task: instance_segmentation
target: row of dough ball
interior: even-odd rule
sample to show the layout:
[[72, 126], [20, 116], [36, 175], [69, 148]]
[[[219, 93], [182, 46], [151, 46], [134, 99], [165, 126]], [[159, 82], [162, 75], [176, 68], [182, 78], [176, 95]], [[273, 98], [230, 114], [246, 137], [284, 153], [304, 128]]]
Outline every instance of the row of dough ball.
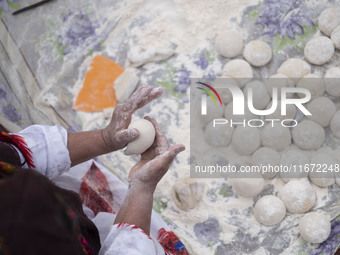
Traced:
[[304, 49], [304, 55], [307, 60], [311, 63], [317, 65], [322, 65], [328, 62], [333, 56], [336, 49], [340, 49], [340, 8], [333, 7], [323, 10], [319, 17], [319, 21], [318, 23], [319, 29], [327, 36], [319, 36], [315, 37], [308, 41]]
[[272, 58], [272, 50], [270, 46], [266, 43], [260, 40], [255, 40], [251, 41], [244, 46], [243, 38], [238, 32], [231, 30], [227, 30], [217, 35], [215, 42], [215, 47], [217, 52], [221, 55], [227, 58], [233, 58], [239, 56], [243, 51], [243, 57], [252, 65], [256, 67], [264, 66], [269, 63]]
[[[329, 217], [323, 213], [319, 212], [311, 212], [306, 214], [300, 219], [299, 224], [299, 232], [302, 238], [311, 243], [321, 243], [325, 241], [329, 236], [331, 231], [331, 225]], [[271, 226], [276, 224], [282, 221], [286, 214], [286, 205], [277, 197], [272, 195], [268, 195], [259, 199], [256, 204], [254, 208], [254, 214], [257, 220], [261, 223], [267, 226]]]

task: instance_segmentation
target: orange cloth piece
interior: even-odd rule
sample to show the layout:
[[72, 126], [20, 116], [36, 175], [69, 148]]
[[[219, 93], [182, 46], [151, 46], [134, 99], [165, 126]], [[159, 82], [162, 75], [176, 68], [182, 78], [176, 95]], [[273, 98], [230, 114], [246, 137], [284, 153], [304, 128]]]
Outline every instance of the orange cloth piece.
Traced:
[[72, 108], [79, 111], [84, 111], [91, 112], [100, 111], [104, 109], [116, 106], [117, 102], [115, 92], [113, 86], [114, 81], [123, 73], [124, 69], [115, 62], [108, 58], [100, 55], [98, 55], [92, 59], [92, 61], [90, 65], [91, 69], [86, 73], [82, 89], [80, 91]]

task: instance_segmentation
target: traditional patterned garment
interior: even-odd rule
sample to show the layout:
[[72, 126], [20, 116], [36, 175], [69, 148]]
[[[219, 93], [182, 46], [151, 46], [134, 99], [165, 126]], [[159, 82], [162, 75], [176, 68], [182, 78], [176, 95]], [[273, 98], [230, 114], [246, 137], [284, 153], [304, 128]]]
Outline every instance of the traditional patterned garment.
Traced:
[[[165, 254], [177, 254], [184, 255], [188, 253], [184, 245], [161, 218], [157, 213], [153, 212], [151, 221], [150, 236], [143, 231], [138, 226], [126, 224], [119, 224], [113, 225], [117, 212], [122, 204], [128, 187], [103, 166], [96, 162], [92, 161], [88, 161], [78, 165], [69, 169], [71, 164], [67, 147], [67, 134], [66, 130], [59, 126], [48, 126], [34, 125], [15, 135], [21, 136], [31, 151], [32, 158], [38, 172], [52, 180], [58, 186], [67, 190], [71, 190], [80, 195], [84, 212], [89, 219], [95, 224], [99, 232], [101, 246], [99, 254], [120, 254], [124, 255], [135, 254], [141, 254], [145, 255], [152, 254], [158, 255]], [[26, 157], [18, 150], [22, 163]], [[84, 243], [88, 241], [86, 237]]]

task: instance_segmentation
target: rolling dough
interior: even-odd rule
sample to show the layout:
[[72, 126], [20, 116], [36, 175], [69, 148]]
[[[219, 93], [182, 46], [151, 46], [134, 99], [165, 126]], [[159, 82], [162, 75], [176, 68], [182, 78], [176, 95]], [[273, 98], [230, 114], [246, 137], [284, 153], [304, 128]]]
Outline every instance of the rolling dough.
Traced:
[[[273, 88], [277, 88], [277, 93], [278, 97], [276, 98], [280, 99], [281, 97], [281, 88], [292, 87], [294, 87], [294, 81], [288, 78], [286, 75], [277, 73], [271, 76], [267, 79], [266, 78], [265, 84], [270, 97], [273, 97], [273, 91], [272, 93]], [[285, 96], [288, 98], [292, 98], [294, 94], [290, 93]]]
[[339, 84], [340, 72], [340, 68], [338, 67], [333, 67], [329, 69], [328, 69], [324, 76], [325, 88], [326, 92], [330, 95], [335, 96], [340, 96], [340, 88]]
[[260, 110], [264, 109], [266, 107], [270, 100], [270, 97], [265, 86], [263, 82], [255, 80], [254, 80], [246, 84], [244, 91], [245, 100], [248, 102], [248, 89], [251, 88], [252, 90], [253, 95], [252, 96], [252, 103], [255, 109]]
[[319, 212], [311, 212], [306, 214], [300, 219], [299, 224], [299, 231], [302, 238], [308, 242], [313, 243], [321, 243], [325, 241], [328, 237], [330, 235], [331, 229], [331, 225], [329, 217]]
[[225, 64], [224, 68], [223, 69], [223, 76], [227, 76], [230, 77], [235, 78], [241, 88], [243, 88], [245, 84], [253, 78], [253, 71], [250, 65], [245, 60], [241, 59], [234, 59]]
[[303, 60], [301, 59], [295, 58], [291, 58], [289, 59], [288, 59], [282, 63], [277, 71], [278, 73], [286, 75], [289, 78], [301, 78], [310, 73], [311, 73], [311, 68], [309, 64]]
[[217, 35], [215, 42], [215, 47], [217, 52], [221, 55], [227, 58], [232, 58], [237, 56], [241, 54], [243, 49], [243, 39], [239, 33], [235, 31], [231, 30], [227, 30], [222, 32]]
[[153, 143], [155, 138], [155, 130], [153, 124], [149, 121], [145, 119], [140, 119], [132, 122], [131, 123], [128, 128], [131, 129], [131, 128], [135, 128], [140, 131], [138, 132], [140, 133], [139, 137], [135, 140], [129, 143], [125, 151], [125, 154], [128, 155], [140, 154], [147, 150]]
[[286, 209], [284, 204], [280, 199], [275, 196], [271, 195], [266, 195], [258, 200], [255, 205], [254, 210], [254, 214], [257, 220], [264, 225], [269, 226], [270, 226], [274, 225], [278, 223], [284, 218], [286, 213]]
[[233, 120], [233, 122], [243, 122], [243, 120], [247, 121], [251, 119], [256, 119], [257, 117], [257, 115], [256, 115], [251, 112], [250, 111], [247, 106], [245, 106], [244, 111], [244, 115], [233, 115], [233, 104], [232, 102], [228, 104], [225, 109], [224, 116], [228, 121]]
[[340, 139], [340, 111], [337, 111], [334, 115], [330, 123], [330, 128], [333, 134], [334, 135], [338, 138]]
[[313, 38], [309, 41], [308, 41], [304, 49], [304, 54], [306, 59], [311, 63], [317, 65], [322, 65], [328, 62], [332, 57], [334, 53], [334, 46], [332, 42], [329, 38], [324, 36], [323, 36]]
[[[334, 172], [324, 172], [322, 171], [326, 171], [330, 168], [334, 169], [335, 164], [338, 164], [338, 162], [335, 158], [328, 154], [324, 153], [316, 153], [316, 155], [312, 157], [311, 162], [311, 164], [315, 164], [316, 167], [315, 167], [314, 171], [309, 171], [309, 177], [312, 182], [316, 185], [320, 187], [326, 187], [330, 186], [335, 183], [335, 176]], [[325, 165], [328, 167], [324, 168], [324, 166]]]
[[[282, 166], [286, 166], [292, 170], [286, 172], [282, 171], [280, 172], [280, 176], [283, 181], [287, 183], [288, 182], [295, 179], [304, 178], [308, 177], [308, 171], [300, 171], [299, 165], [303, 166], [301, 167], [310, 163], [310, 160], [308, 156], [302, 151], [294, 149], [295, 150], [291, 149], [282, 153], [281, 158], [281, 164]], [[296, 167], [294, 170], [294, 166]]]
[[258, 40], [253, 40], [248, 43], [245, 47], [243, 53], [244, 58], [252, 65], [258, 67], [266, 65], [272, 58], [272, 50], [270, 46], [266, 43], [262, 41]]
[[264, 181], [263, 177], [261, 175], [251, 178], [233, 178], [232, 181], [232, 186], [236, 193], [241, 196], [246, 197], [254, 197], [259, 194], [262, 190], [264, 186]]
[[323, 127], [313, 121], [309, 120], [302, 120], [298, 125], [293, 128], [292, 132], [292, 136], [295, 143], [300, 149], [309, 150], [313, 150], [318, 148], [321, 146], [325, 139], [325, 132]]
[[291, 136], [289, 128], [285, 127], [281, 125], [274, 125], [272, 128], [272, 124], [268, 124], [262, 129], [261, 134], [262, 145], [276, 150], [281, 151], [288, 147], [291, 143]]
[[307, 118], [319, 124], [323, 127], [324, 127], [328, 126], [336, 111], [336, 107], [335, 105], [329, 98], [325, 97], [320, 97], [313, 100], [313, 101], [308, 104], [307, 108], [310, 112], [312, 114], [311, 116], [307, 116]]
[[201, 111], [200, 113], [201, 123], [205, 125], [212, 121], [214, 119], [222, 118], [224, 113], [225, 106], [222, 102], [222, 107], [218, 101], [216, 105], [211, 98], [212, 97], [207, 96], [207, 114], [205, 115], [201, 115]]
[[318, 26], [321, 31], [328, 36], [330, 36], [332, 32], [340, 23], [340, 8], [330, 7], [332, 8], [328, 8], [322, 11], [319, 17]]
[[[303, 77], [303, 78], [299, 80], [296, 86], [296, 87], [300, 88], [304, 88], [308, 90], [311, 94], [311, 100], [323, 95], [325, 91], [325, 89], [324, 80], [320, 77], [314, 74], [308, 74]], [[301, 97], [305, 97], [305, 94], [301, 93], [297, 93], [297, 94], [301, 99]]]
[[231, 141], [232, 135], [234, 131], [234, 127], [230, 127], [232, 126], [226, 124], [213, 126], [213, 121], [207, 125], [205, 132], [205, 140], [209, 145], [217, 147], [225, 147], [229, 145]]
[[[288, 104], [286, 107], [286, 115], [281, 115], [281, 102], [282, 101], [278, 100], [278, 104], [276, 109], [272, 114], [268, 115], [265, 116], [265, 119], [277, 119], [281, 120], [286, 119], [294, 119], [297, 111], [296, 106], [292, 104]], [[272, 101], [271, 101], [266, 108], [267, 109], [271, 108], [272, 104]]]
[[260, 131], [256, 128], [245, 126], [246, 127], [239, 125], [241, 126], [237, 126], [234, 132], [232, 139], [232, 145], [234, 149], [238, 154], [243, 155], [250, 155], [258, 149], [261, 143], [261, 138]]
[[336, 49], [340, 49], [340, 25], [336, 27], [333, 31], [331, 35], [331, 39]]
[[200, 201], [203, 194], [204, 188], [205, 187], [204, 183], [201, 183], [189, 178], [185, 178], [185, 179], [178, 180], [175, 184], [173, 188], [173, 195], [175, 203], [181, 210], [187, 211], [195, 207], [199, 202]]
[[279, 197], [283, 202], [289, 212], [294, 213], [304, 213], [311, 209], [316, 201], [316, 195], [315, 191], [312, 186], [307, 179], [301, 179], [299, 180], [292, 180], [283, 186], [279, 192]]
[[268, 167], [268, 171], [262, 173], [263, 177], [268, 179], [276, 176], [278, 172], [272, 171], [269, 170], [269, 167], [276, 167], [280, 165], [280, 154], [276, 151], [270, 148], [265, 147], [261, 147], [253, 154], [251, 160], [251, 164], [257, 166], [266, 166]]

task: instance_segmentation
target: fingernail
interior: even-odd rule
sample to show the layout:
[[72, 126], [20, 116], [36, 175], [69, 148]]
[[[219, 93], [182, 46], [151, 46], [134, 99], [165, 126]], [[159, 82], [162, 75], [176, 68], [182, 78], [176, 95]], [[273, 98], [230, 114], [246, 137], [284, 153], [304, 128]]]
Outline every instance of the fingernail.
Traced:
[[132, 129], [130, 132], [131, 136], [134, 138], [138, 137], [139, 135], [139, 131], [136, 129]]

